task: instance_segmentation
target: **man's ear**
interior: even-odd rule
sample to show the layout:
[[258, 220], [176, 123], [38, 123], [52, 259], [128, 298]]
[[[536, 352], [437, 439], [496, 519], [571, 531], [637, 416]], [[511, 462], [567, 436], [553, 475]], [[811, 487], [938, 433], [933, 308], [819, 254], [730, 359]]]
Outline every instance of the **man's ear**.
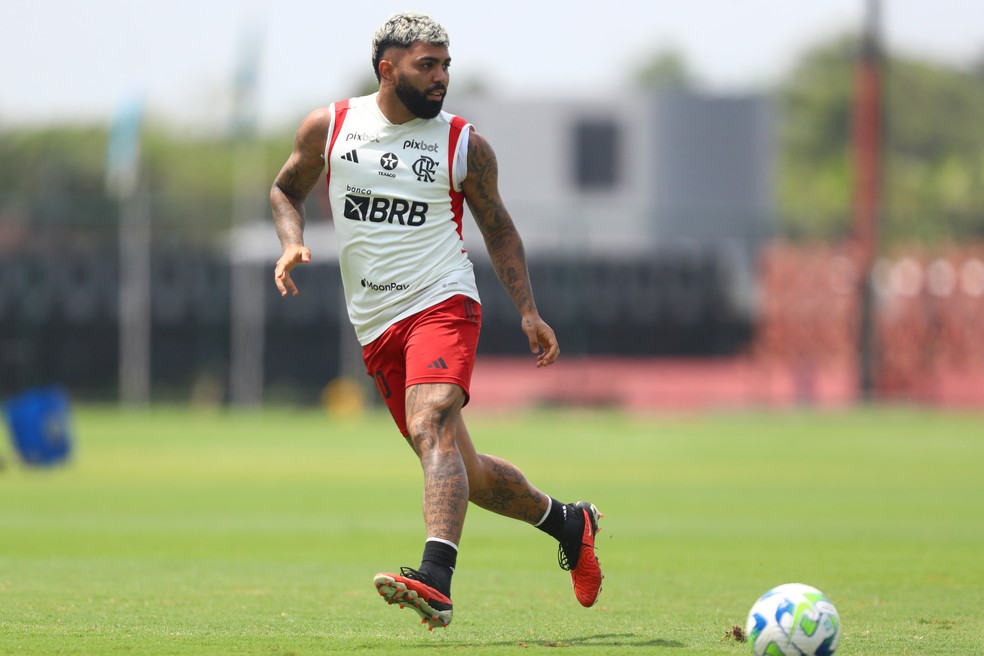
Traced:
[[396, 73], [396, 63], [391, 59], [381, 59], [379, 63], [379, 67], [380, 81], [388, 83], [395, 81]]

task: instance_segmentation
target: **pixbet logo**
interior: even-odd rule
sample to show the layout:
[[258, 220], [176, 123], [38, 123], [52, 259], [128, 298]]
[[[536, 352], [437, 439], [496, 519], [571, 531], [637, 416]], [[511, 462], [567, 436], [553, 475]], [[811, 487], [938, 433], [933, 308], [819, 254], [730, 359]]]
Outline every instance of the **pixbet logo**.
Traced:
[[410, 202], [399, 198], [393, 199], [347, 194], [345, 198], [344, 217], [351, 220], [375, 223], [384, 223], [404, 225], [412, 227], [418, 227], [424, 224], [429, 207], [428, 203], [417, 201]]
[[347, 133], [345, 137], [345, 141], [356, 141], [370, 143], [378, 143], [381, 135], [368, 133], [353, 132], [351, 133]]
[[428, 144], [422, 141], [414, 140], [405, 140], [403, 144], [403, 149], [413, 149], [428, 152], [439, 152], [439, 147], [438, 143]]

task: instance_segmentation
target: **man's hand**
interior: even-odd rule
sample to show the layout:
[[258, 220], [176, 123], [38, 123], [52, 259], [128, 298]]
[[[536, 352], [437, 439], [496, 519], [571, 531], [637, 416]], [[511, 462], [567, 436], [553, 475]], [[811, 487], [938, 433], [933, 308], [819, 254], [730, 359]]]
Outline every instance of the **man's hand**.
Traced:
[[296, 265], [309, 263], [311, 259], [311, 253], [309, 249], [303, 245], [291, 244], [284, 247], [283, 253], [276, 265], [274, 277], [276, 285], [282, 297], [289, 293], [293, 296], [297, 296], [299, 293], [289, 273]]
[[523, 332], [528, 336], [531, 353], [537, 354], [536, 367], [545, 367], [551, 365], [560, 355], [559, 345], [554, 330], [537, 315], [530, 317], [524, 317], [521, 324]]

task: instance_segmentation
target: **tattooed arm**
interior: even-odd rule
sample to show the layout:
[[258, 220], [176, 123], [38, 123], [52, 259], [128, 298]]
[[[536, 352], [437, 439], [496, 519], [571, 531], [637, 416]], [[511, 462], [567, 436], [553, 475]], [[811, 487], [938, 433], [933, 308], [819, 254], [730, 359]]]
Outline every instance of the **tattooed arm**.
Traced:
[[324, 158], [330, 115], [326, 107], [312, 112], [302, 122], [295, 139], [294, 150], [276, 178], [270, 192], [270, 199], [275, 228], [282, 247], [282, 255], [275, 268], [275, 283], [282, 296], [289, 294], [296, 296], [298, 291], [289, 273], [298, 264], [310, 262], [311, 251], [303, 244], [303, 232], [305, 220], [304, 201], [320, 177], [325, 165]]
[[521, 327], [529, 340], [531, 351], [538, 354], [537, 367], [548, 366], [556, 360], [560, 352], [554, 331], [540, 316], [536, 307], [528, 272], [524, 247], [520, 236], [502, 201], [498, 188], [498, 169], [495, 155], [487, 140], [476, 132], [472, 132], [469, 138], [467, 168], [467, 175], [462, 185], [467, 203], [484, 238], [496, 274], [522, 317]]

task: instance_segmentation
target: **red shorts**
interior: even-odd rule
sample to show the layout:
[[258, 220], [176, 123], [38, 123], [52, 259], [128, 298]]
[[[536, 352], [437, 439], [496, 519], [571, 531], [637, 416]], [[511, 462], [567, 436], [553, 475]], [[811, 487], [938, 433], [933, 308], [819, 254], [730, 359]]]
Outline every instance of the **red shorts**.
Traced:
[[363, 347], [363, 358], [369, 375], [375, 379], [376, 386], [402, 434], [408, 436], [405, 401], [406, 389], [410, 386], [423, 383], [446, 383], [458, 385], [464, 390], [467, 404], [481, 324], [481, 305], [471, 298], [461, 295], [456, 296], [391, 325], [378, 339]]

